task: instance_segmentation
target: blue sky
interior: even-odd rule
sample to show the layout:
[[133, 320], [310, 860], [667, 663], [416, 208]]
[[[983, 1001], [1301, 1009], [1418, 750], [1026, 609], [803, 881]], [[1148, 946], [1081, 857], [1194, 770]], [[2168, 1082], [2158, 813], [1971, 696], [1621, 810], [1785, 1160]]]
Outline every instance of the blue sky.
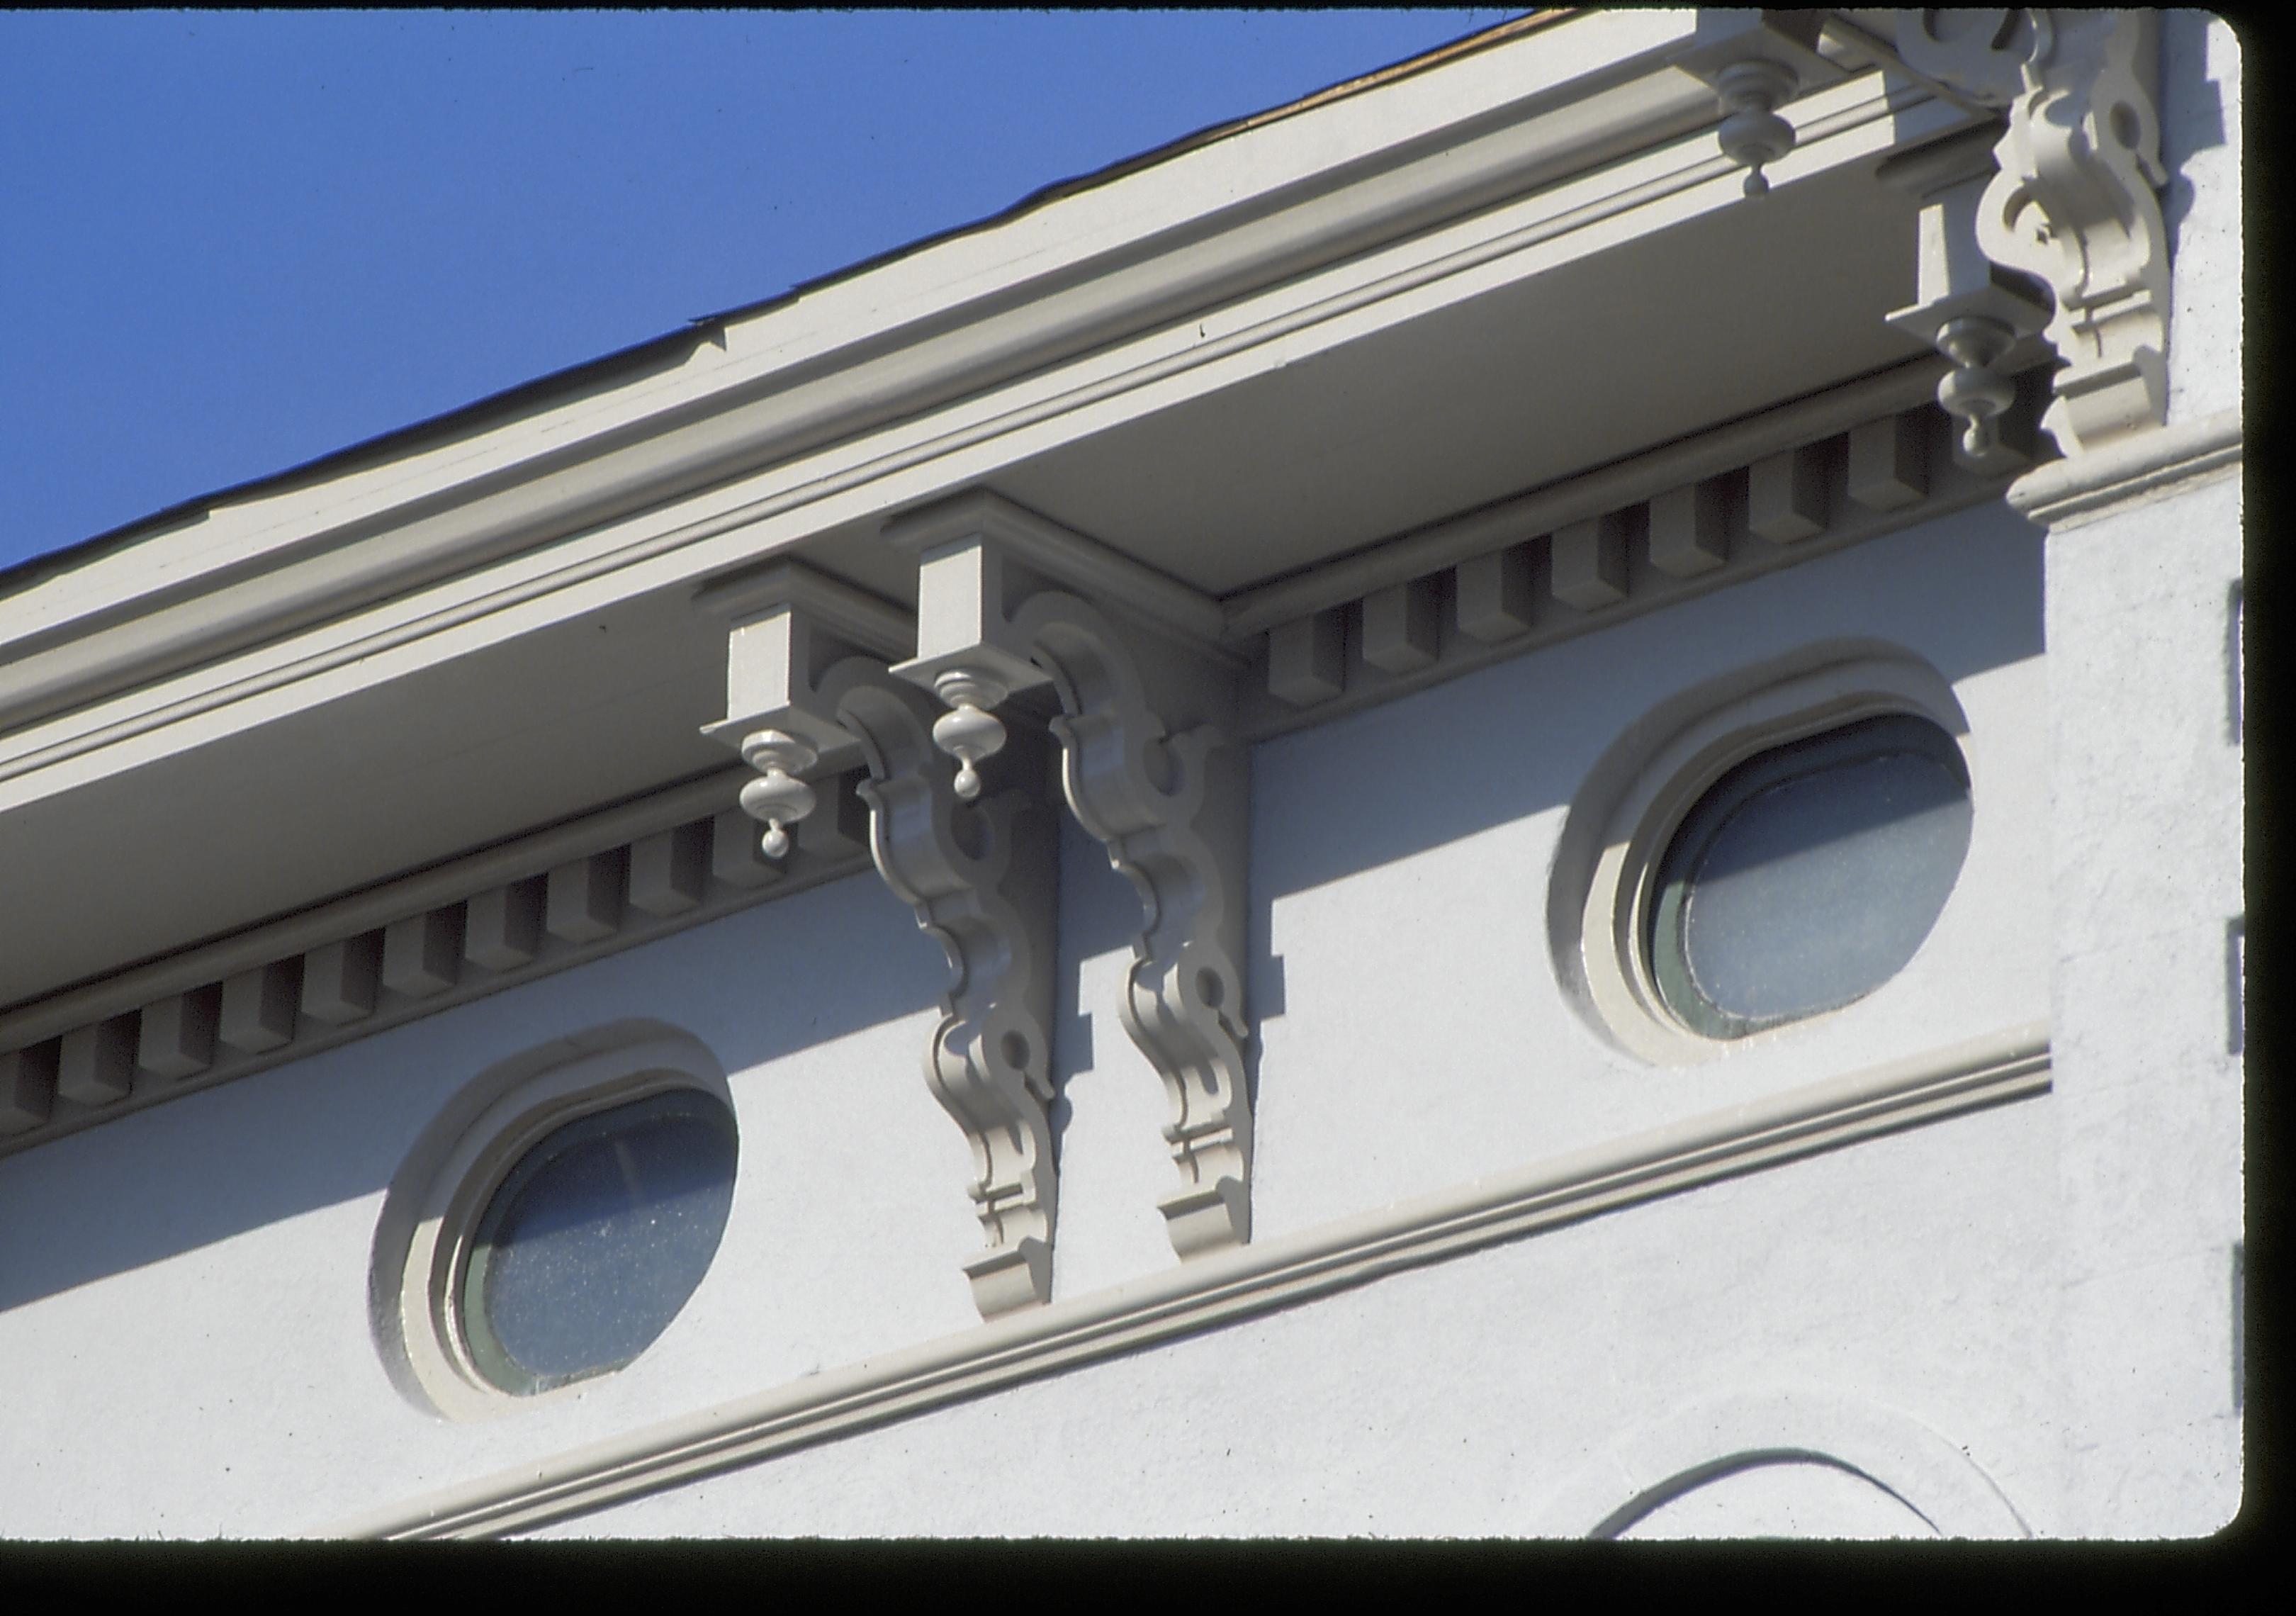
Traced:
[[1043, 185], [1398, 61], [1515, 14], [1503, 10], [1416, 12], [317, 13], [0, 13], [0, 567], [74, 543], [203, 493], [265, 475], [996, 211]]

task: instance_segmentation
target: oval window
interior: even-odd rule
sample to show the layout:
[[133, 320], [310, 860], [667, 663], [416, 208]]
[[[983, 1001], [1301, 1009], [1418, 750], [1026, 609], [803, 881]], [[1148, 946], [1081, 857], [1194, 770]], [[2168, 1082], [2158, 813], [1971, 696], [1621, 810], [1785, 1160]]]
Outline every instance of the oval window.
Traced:
[[1652, 976], [1669, 1010], [1695, 1032], [1727, 1039], [1840, 1006], [1870, 993], [1910, 962], [1942, 911], [1967, 851], [1972, 817], [1966, 767], [1952, 737], [1927, 720], [1893, 715], [1863, 721], [1755, 756], [1724, 776], [1686, 813], [1660, 863], [1646, 942]]
[[486, 1380], [506, 1392], [531, 1394], [623, 1366], [657, 1339], [692, 1296], [715, 1255], [730, 1209], [736, 1151], [734, 1118], [714, 1095], [682, 1087], [588, 1115], [554, 1130], [519, 1160], [495, 1191], [475, 1231], [460, 1290], [462, 1325], [472, 1362]]

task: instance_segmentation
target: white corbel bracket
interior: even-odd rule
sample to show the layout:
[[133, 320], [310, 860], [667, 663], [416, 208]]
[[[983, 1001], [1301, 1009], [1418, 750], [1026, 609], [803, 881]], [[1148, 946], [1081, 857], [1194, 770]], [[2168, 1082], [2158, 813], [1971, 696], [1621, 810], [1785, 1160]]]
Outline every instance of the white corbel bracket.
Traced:
[[704, 729], [768, 774], [743, 789], [744, 809], [773, 823], [767, 847], [814, 806], [800, 771], [857, 754], [869, 775], [856, 790], [871, 811], [871, 846], [879, 874], [947, 953], [952, 975], [924, 1066], [933, 1093], [969, 1140], [977, 1172], [971, 1189], [988, 1248], [964, 1265], [976, 1305], [984, 1318], [1049, 1300], [1057, 1208], [1056, 1161], [1046, 1110], [1053, 1097], [1050, 1060], [1057, 841], [1037, 790], [1006, 789], [976, 804], [959, 795], [933, 736], [939, 705], [887, 669], [886, 659], [908, 649], [910, 628], [898, 611], [795, 563], [780, 563], [754, 577], [711, 587], [701, 602], [730, 618], [727, 718]]
[[2003, 422], [2016, 398], [2009, 362], [2041, 357], [2033, 340], [2047, 323], [2050, 304], [2023, 276], [1996, 265], [1980, 250], [1976, 222], [1983, 197], [1994, 176], [1992, 148], [1998, 127], [1982, 127], [1885, 162], [1878, 176], [1921, 198], [1917, 241], [1917, 302], [1887, 315], [1888, 323], [1941, 352], [1956, 365], [1937, 386], [1938, 403], [1962, 425], [1953, 450], [1959, 463], [1984, 474], [2003, 474], [2022, 470], [2033, 462], [2030, 436], [2005, 436]]
[[1679, 67], [1715, 88], [1723, 118], [1716, 135], [1723, 153], [1747, 172], [1742, 189], [1748, 198], [1763, 194], [1769, 187], [1762, 168], [1784, 157], [1796, 145], [1796, 130], [1776, 111], [1800, 95], [1844, 78], [1843, 70], [1817, 53], [1816, 46], [1824, 12], [1809, 11], [1700, 8], [1692, 47], [1677, 61]]
[[1211, 644], [1223, 620], [1217, 602], [988, 492], [972, 492], [889, 522], [886, 538], [920, 561], [917, 656], [894, 670], [951, 704], [934, 734], [969, 775], [998, 750], [1004, 729], [994, 710], [1013, 694], [1050, 684], [1062, 710], [1049, 726], [1062, 748], [1063, 792], [1072, 813], [1137, 890], [1144, 913], [1120, 1014], [1128, 1033], [1164, 1081], [1171, 1111], [1164, 1131], [1183, 1183], [1159, 1202], [1174, 1248], [1183, 1259], [1249, 1241], [1252, 1136], [1242, 967], [1249, 771], [1234, 727], [1240, 661]]
[[2043, 423], [2070, 456], [2166, 422], [2169, 263], [2166, 232], [2155, 191], [2163, 183], [2155, 98], [2158, 16], [2145, 11], [2030, 10], [1972, 12], [1906, 10], [1896, 12], [1896, 52], [1912, 69], [1984, 105], [2006, 109], [2008, 124], [1994, 149], [1997, 169], [1976, 204], [1976, 244], [1992, 262], [2031, 276], [2054, 294], [2044, 336], [2062, 363]]

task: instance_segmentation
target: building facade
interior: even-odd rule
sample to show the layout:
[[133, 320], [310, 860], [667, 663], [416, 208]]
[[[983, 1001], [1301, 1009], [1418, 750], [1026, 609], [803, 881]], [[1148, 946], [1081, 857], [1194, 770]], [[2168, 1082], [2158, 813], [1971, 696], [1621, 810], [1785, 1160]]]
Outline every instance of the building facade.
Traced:
[[1549, 12], [1032, 198], [1004, 215], [656, 343], [0, 576], [0, 1337], [17, 1393], [0, 1414], [0, 1530], [17, 1537], [845, 1535], [2206, 1536], [2243, 1502], [2242, 227], [2238, 41], [2202, 12]]

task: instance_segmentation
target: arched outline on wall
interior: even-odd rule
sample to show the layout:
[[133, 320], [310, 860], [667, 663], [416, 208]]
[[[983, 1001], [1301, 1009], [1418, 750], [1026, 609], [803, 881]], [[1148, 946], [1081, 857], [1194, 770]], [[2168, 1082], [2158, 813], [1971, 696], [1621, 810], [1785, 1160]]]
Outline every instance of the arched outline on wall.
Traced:
[[2032, 1537], [2031, 1527], [1969, 1453], [1915, 1417], [1863, 1397], [1825, 1390], [1796, 1389], [1742, 1392], [1706, 1401], [1655, 1418], [1613, 1440], [1547, 1500], [1535, 1515], [1533, 1530], [1540, 1537], [1611, 1538], [1695, 1487], [1754, 1466], [1789, 1461], [1828, 1465], [1859, 1477], [1896, 1498], [1946, 1538], [2013, 1538]]
[[462, 1088], [417, 1138], [386, 1192], [373, 1245], [369, 1284], [370, 1324], [385, 1371], [399, 1391], [424, 1411], [458, 1421], [494, 1416], [581, 1390], [581, 1382], [530, 1396], [512, 1396], [488, 1383], [472, 1364], [455, 1317], [455, 1294], [465, 1250], [495, 1190], [513, 1165], [545, 1136], [581, 1117], [680, 1087], [709, 1093], [737, 1115], [722, 1065], [700, 1039], [664, 1022], [634, 1018], [563, 1037], [494, 1063]]
[[[1830, 640], [1700, 684], [1660, 704], [1628, 729], [1590, 770], [1569, 808], [1547, 890], [1549, 954], [1566, 999], [1603, 1042], [1653, 1064], [1685, 1065], [1712, 1059], [1733, 1045], [1788, 1035], [1822, 1017], [1808, 1017], [1729, 1042], [1700, 1037], [1683, 1026], [1664, 1005], [1642, 942], [1662, 857], [1686, 813], [1731, 768], [1760, 752], [1870, 718], [1899, 713], [1926, 719], [1956, 739], [1968, 734], [1968, 721], [1947, 679], [1906, 648], [1875, 640]], [[1972, 800], [1981, 800], [1981, 784], [1965, 748]], [[1851, 1012], [1854, 1003], [1821, 1016]]]

